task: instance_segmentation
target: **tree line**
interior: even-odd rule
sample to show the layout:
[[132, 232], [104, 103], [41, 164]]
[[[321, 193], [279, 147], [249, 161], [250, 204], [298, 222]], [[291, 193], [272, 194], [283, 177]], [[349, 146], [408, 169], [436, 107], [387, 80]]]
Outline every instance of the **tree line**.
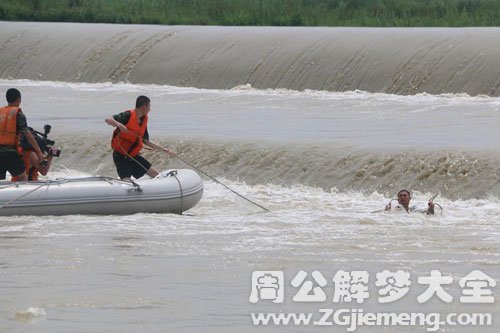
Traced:
[[500, 26], [500, 1], [496, 0], [280, 0], [102, 0], [0, 0], [0, 20], [11, 21], [83, 22], [98, 23], [190, 25], [280, 26], [331, 26], [406, 27], [441, 26], [446, 27], [469, 26]]

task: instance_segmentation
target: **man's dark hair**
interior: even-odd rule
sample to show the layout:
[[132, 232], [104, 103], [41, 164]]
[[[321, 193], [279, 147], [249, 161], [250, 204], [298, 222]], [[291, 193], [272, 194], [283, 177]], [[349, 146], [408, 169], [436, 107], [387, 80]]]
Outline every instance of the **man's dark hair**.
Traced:
[[403, 189], [399, 191], [397, 195], [398, 195], [399, 198], [399, 194], [403, 192], [406, 192], [411, 199], [411, 195], [409, 191], [405, 189]]
[[136, 108], [139, 108], [150, 103], [150, 99], [148, 97], [141, 95], [136, 100]]
[[21, 98], [21, 94], [20, 91], [14, 88], [11, 88], [7, 90], [6, 94], [6, 98], [8, 103], [14, 103], [19, 98]]

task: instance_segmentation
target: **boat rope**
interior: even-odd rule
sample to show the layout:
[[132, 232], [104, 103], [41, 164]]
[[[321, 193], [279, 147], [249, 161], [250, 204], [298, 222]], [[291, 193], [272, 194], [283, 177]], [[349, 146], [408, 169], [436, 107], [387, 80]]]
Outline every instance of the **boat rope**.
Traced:
[[[93, 180], [98, 181], [102, 180], [107, 182], [111, 184], [114, 182], [121, 183], [126, 185], [133, 186], [138, 192], [142, 192], [141, 186], [133, 181], [132, 180], [128, 181], [115, 178], [102, 176], [103, 177], [94, 177], [72, 178], [65, 178], [45, 181], [35, 188], [14, 198], [7, 202], [3, 203], [0, 207], [1, 209], [30, 194], [36, 191], [45, 186], [53, 185], [57, 185], [72, 182], [76, 182], [84, 180], [87, 181]], [[0, 188], [2, 189], [14, 186], [19, 187], [19, 182], [13, 182], [6, 186]], [[35, 182], [27, 182], [27, 180], [24, 184], [32, 184]]]
[[61, 184], [70, 182], [89, 181], [105, 181], [110, 184], [116, 183], [120, 183], [126, 185], [132, 186], [139, 189], [138, 190], [138, 191], [142, 191], [139, 184], [136, 183], [131, 180], [124, 180], [116, 178], [105, 176], [96, 176], [95, 177], [91, 177], [69, 178], [60, 178], [53, 180], [51, 180], [52, 183], [57, 184]]
[[14, 198], [7, 202], [1, 205], [0, 208], [1, 209], [22, 198], [32, 193], [45, 186], [48, 186], [51, 182], [52, 181], [48, 181], [44, 183], [43, 183], [35, 188]]
[[11, 183], [5, 186], [1, 187], [0, 186], [0, 190], [3, 189], [5, 189], [13, 186], [17, 186], [17, 183]]
[[180, 181], [177, 176], [177, 170], [173, 170], [169, 172], [168, 175], [173, 176], [177, 181], [179, 186], [180, 192], [180, 197], [181, 201], [180, 208], [180, 213], [182, 216], [183, 210], [183, 199], [184, 197], [183, 192], [182, 185]]

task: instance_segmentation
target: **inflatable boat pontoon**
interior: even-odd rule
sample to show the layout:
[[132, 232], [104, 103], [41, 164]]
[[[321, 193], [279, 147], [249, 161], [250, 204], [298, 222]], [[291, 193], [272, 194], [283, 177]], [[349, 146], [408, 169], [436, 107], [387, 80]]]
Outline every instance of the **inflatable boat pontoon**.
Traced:
[[117, 214], [121, 215], [139, 213], [176, 213], [180, 214], [196, 205], [201, 199], [203, 191], [203, 182], [197, 173], [188, 169], [163, 171], [159, 176], [153, 179], [141, 179], [133, 181], [125, 181], [109, 177], [101, 177], [67, 178], [53, 180], [32, 182], [0, 182], [0, 216], [27, 215], [50, 215], [93, 214], [106, 215]]

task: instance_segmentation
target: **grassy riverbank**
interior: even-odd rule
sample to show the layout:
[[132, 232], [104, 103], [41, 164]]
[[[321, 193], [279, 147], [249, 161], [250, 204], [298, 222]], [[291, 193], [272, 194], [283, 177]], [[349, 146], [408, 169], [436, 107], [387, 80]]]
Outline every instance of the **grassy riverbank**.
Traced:
[[251, 25], [292, 26], [394, 26], [398, 27], [415, 26], [500, 26], [500, 1], [495, 0], [321, 0], [105, 0], [3, 0], [0, 3], [0, 20], [31, 21], [122, 23], [181, 25]]

